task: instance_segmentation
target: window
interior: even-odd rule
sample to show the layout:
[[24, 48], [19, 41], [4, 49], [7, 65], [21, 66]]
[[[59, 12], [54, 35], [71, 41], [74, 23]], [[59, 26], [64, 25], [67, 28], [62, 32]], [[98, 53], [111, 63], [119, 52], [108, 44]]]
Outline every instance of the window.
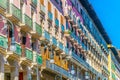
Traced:
[[48, 11], [52, 12], [51, 11], [51, 4], [52, 3], [48, 2]]
[[32, 15], [34, 15], [35, 9], [32, 5], [31, 7], [31, 19], [34, 20], [34, 16]]
[[60, 0], [60, 6], [62, 9], [62, 1]]
[[64, 20], [62, 15], [61, 14], [60, 21], [61, 19], [61, 24], [64, 24]]
[[26, 43], [26, 36], [24, 35], [23, 34], [21, 40], [22, 38], [22, 44], [25, 45]]
[[45, 18], [45, 15], [40, 14], [40, 23], [42, 24]]
[[78, 8], [78, 2], [77, 4], [77, 10]]
[[12, 38], [12, 29], [10, 24], [8, 24], [7, 29], [8, 34], [8, 38]]
[[55, 35], [59, 36], [58, 35], [58, 27], [55, 27]]
[[51, 29], [52, 29], [52, 23], [48, 21], [48, 28]]
[[43, 6], [44, 4], [44, 0], [40, 0], [40, 2]]
[[5, 73], [5, 80], [11, 80], [11, 74], [9, 73]]
[[59, 4], [59, 0], [54, 0], [58, 3], [56, 4]]
[[58, 18], [58, 11], [55, 9], [54, 15], [55, 13], [55, 18]]
[[62, 40], [64, 36], [64, 32], [61, 32], [61, 38]]

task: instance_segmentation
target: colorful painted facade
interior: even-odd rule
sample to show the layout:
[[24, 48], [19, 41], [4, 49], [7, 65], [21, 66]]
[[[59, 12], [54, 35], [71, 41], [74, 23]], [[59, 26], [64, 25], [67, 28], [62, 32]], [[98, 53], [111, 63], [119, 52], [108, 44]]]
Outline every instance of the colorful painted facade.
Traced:
[[108, 65], [108, 69], [110, 73], [109, 80], [120, 80], [120, 64], [116, 58], [115, 56], [119, 53], [118, 52], [115, 47], [112, 47], [109, 51], [109, 56], [108, 57], [109, 61]]
[[109, 63], [108, 59], [109, 51], [106, 44], [111, 44], [111, 42], [95, 13], [88, 1], [80, 0], [0, 0], [0, 80], [108, 80], [110, 75], [108, 68], [108, 63]]

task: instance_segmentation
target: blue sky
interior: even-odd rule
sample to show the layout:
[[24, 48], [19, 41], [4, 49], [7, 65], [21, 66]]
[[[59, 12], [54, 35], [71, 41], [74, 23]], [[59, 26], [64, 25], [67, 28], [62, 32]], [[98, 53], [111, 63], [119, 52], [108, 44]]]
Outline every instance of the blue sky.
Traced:
[[115, 46], [120, 49], [120, 0], [89, 0], [97, 14], [100, 20], [109, 36], [114, 46]]

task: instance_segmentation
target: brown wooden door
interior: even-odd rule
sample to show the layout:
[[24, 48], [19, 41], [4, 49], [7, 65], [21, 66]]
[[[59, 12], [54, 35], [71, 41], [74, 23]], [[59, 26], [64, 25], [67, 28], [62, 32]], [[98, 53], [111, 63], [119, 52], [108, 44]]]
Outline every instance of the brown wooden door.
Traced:
[[19, 72], [19, 80], [23, 80], [23, 72]]

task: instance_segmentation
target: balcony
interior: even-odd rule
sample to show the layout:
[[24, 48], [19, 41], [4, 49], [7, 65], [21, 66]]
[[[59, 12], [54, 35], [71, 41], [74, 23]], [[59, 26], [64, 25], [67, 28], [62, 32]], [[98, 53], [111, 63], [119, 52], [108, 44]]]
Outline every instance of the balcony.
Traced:
[[45, 32], [44, 35], [45, 33], [45, 38], [48, 40], [50, 40], [50, 35], [46, 30]]
[[42, 34], [42, 37], [40, 38], [41, 40], [46, 42], [50, 42], [50, 35], [45, 29]]
[[33, 60], [33, 55], [32, 50], [30, 50], [26, 48], [25, 52], [26, 56], [27, 59], [31, 61]]
[[45, 6], [41, 4], [40, 7], [40, 14], [41, 12], [44, 16], [46, 12], [45, 11]]
[[37, 0], [32, 0], [32, 4], [35, 8], [37, 5]]
[[71, 78], [70, 77], [70, 75], [68, 71], [54, 64], [52, 64], [48, 61], [46, 61], [46, 64], [47, 68], [53, 71], [55, 72], [53, 73], [59, 73], [63, 75], [63, 77]]
[[42, 63], [42, 57], [39, 55], [37, 55], [37, 62], [40, 66]]
[[20, 17], [22, 17], [21, 12], [21, 10], [13, 4], [8, 3], [8, 6], [9, 4], [7, 11], [9, 12], [6, 13], [6, 17], [13, 21], [13, 22], [17, 22], [21, 21], [22, 18]]
[[71, 32], [70, 37], [71, 35], [71, 41], [75, 42], [76, 40], [77, 42], [77, 38], [74, 32]]
[[66, 55], [69, 55], [69, 50], [66, 46], [64, 50], [64, 51]]
[[31, 34], [35, 37], [38, 38], [41, 36], [42, 36], [42, 29], [41, 25], [37, 24], [39, 23], [34, 22], [33, 25], [33, 31], [35, 31]]
[[21, 56], [22, 51], [21, 46], [21, 45], [17, 43], [15, 44], [16, 48], [15, 53], [20, 56]]
[[64, 36], [66, 37], [70, 37], [71, 31], [69, 30], [64, 30]]
[[81, 42], [80, 37], [78, 37], [77, 42], [80, 46], [81, 44]]
[[32, 50], [28, 49], [29, 48], [24, 48], [25, 52], [24, 51], [25, 55], [24, 57], [23, 55], [20, 59], [20, 62], [18, 63], [22, 63], [27, 65], [31, 65], [33, 61], [33, 56], [34, 58]]
[[54, 37], [52, 37], [52, 41], [53, 47], [55, 47], [56, 49], [57, 45], [57, 39]]
[[8, 43], [7, 38], [1, 35], [0, 36], [0, 52], [3, 54], [5, 54], [6, 50], [8, 47]]
[[65, 30], [64, 25], [61, 25], [61, 31], [64, 32]]
[[73, 15], [71, 11], [69, 15], [71, 17], [67, 20], [70, 22], [73, 24], [74, 24], [73, 17]]
[[34, 65], [38, 65], [41, 66], [42, 62], [42, 56], [39, 55], [41, 54], [39, 54], [35, 51], [33, 51], [33, 63], [32, 63], [34, 67]]
[[37, 35], [42, 35], [42, 27], [38, 24], [36, 22], [35, 27], [36, 25], [36, 32], [39, 34]]
[[88, 40], [88, 34], [86, 33], [84, 37], [83, 38], [83, 39]]
[[16, 50], [14, 51], [8, 51], [7, 54], [10, 58], [19, 59], [21, 56], [22, 52], [21, 45], [20, 44], [16, 42], [15, 44]]
[[49, 21], [53, 21], [53, 15], [49, 10], [48, 12], [48, 19]]
[[4, 13], [7, 8], [7, 0], [0, 0], [0, 13]]
[[59, 27], [59, 21], [56, 17], [55, 22], [55, 26], [58, 27]]
[[79, 22], [78, 24], [78, 31], [81, 32], [82, 32], [82, 26]]
[[25, 14], [23, 15], [22, 16], [22, 23], [19, 24], [19, 27], [20, 25], [22, 29], [26, 31], [31, 31], [33, 29], [33, 25], [32, 20], [30, 17]]
[[61, 51], [63, 51], [63, 45], [60, 41], [58, 46]]
[[81, 58], [79, 57], [81, 56], [76, 55], [73, 51], [72, 54], [73, 59], [75, 59], [77, 61], [86, 68], [88, 69], [88, 64]]
[[103, 69], [109, 76], [110, 73], [106, 67], [104, 66], [103, 65]]
[[73, 24], [74, 22], [73, 26], [76, 27], [77, 27], [76, 21], [77, 19], [74, 14], [73, 19]]
[[66, 7], [64, 12], [65, 12], [64, 16], [68, 19], [70, 19], [70, 17], [71, 11], [67, 8], [69, 7]]

